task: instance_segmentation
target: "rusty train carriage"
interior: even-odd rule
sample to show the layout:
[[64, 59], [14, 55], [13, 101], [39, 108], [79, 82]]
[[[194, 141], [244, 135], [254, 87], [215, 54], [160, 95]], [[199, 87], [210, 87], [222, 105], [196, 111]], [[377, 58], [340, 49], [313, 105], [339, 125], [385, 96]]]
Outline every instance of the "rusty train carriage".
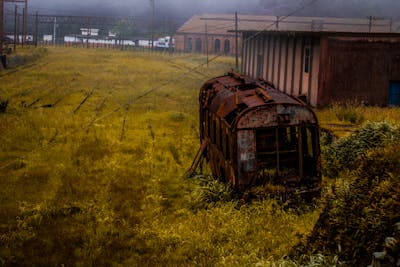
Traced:
[[[276, 185], [286, 192], [298, 191], [302, 193], [320, 192], [321, 183], [318, 121], [313, 111], [302, 101], [274, 89], [273, 85], [263, 80], [254, 81], [230, 71], [227, 75], [211, 79], [204, 84], [200, 91], [200, 136], [202, 145], [197, 158], [204, 156], [209, 163], [214, 177], [229, 182], [237, 189], [244, 191], [251, 186], [268, 183]], [[197, 167], [195, 161], [191, 168]]]

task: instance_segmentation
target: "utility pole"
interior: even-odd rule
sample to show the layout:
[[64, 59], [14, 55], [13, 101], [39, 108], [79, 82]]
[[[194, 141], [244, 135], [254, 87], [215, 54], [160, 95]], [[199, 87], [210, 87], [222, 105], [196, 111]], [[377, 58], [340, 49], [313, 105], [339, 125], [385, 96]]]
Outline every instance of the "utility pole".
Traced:
[[87, 47], [85, 48], [89, 48], [89, 39], [91, 35], [91, 31], [90, 27], [91, 27], [90, 17], [87, 17], [87, 36], [86, 43]]
[[239, 69], [238, 56], [239, 58], [238, 47], [238, 15], [236, 11], [235, 13], [235, 63], [236, 71], [240, 70]]
[[34, 41], [35, 47], [37, 47], [38, 41], [38, 13], [36, 10], [35, 17], [35, 32]]
[[22, 47], [24, 47], [26, 35], [24, 34], [26, 34], [25, 23], [26, 13], [27, 15], [25, 8], [23, 8], [22, 17], [22, 38], [21, 43]]
[[19, 27], [21, 27], [21, 23], [20, 20], [21, 14], [18, 14], [17, 12], [17, 32], [16, 30], [17, 34], [17, 37], [16, 42], [18, 46], [20, 44], [20, 40], [21, 32], [20, 33], [21, 28]]
[[155, 17], [155, 0], [150, 0], [151, 5], [152, 9], [151, 27], [151, 51], [153, 51], [154, 47], [154, 25], [155, 21], [154, 23]]
[[2, 0], [0, 0], [0, 58], [3, 54], [3, 22], [4, 6], [4, 1]]
[[57, 17], [54, 17], [53, 32], [53, 44], [55, 47], [56, 43], [56, 35], [57, 21]]
[[384, 20], [384, 18], [382, 17], [371, 16], [367, 16], [367, 18], [369, 21], [369, 32], [373, 31], [372, 30], [373, 22], [377, 21], [378, 20]]
[[207, 68], [209, 65], [209, 56], [208, 41], [208, 30], [207, 19], [205, 22], [205, 45], [206, 49], [207, 63]]
[[[27, 15], [27, 1], [29, 0], [0, 0], [0, 56], [4, 55], [3, 54], [3, 48], [4, 22], [4, 3], [9, 2], [20, 3], [24, 3], [25, 5], [25, 18]], [[14, 44], [16, 41], [16, 39], [14, 39]], [[25, 22], [27, 22], [27, 19], [25, 19]]]
[[372, 21], [374, 17], [372, 16], [367, 16], [367, 17], [369, 21], [369, 32], [371, 32], [372, 28]]
[[25, 5], [23, 11], [24, 11], [23, 18], [23, 35], [22, 39], [23, 38], [22, 42], [23, 46], [25, 42], [26, 42], [27, 34], [27, 22], [28, 18], [27, 20], [28, 14], [28, 5], [27, 0], [25, 1], [24, 2]]
[[17, 5], [15, 5], [14, 18], [14, 52], [16, 52], [17, 41], [18, 37], [18, 25], [17, 27], [18, 20], [17, 22], [18, 18], [18, 9]]

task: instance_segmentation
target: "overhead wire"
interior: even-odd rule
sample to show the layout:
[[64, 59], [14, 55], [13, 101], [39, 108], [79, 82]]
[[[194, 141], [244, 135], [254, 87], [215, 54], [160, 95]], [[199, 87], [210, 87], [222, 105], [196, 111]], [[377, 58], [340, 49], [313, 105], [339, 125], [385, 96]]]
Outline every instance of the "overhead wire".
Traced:
[[[101, 120], [117, 112], [123, 108], [125, 109], [125, 112], [128, 112], [130, 106], [136, 101], [164, 87], [175, 82], [180, 79], [184, 76], [189, 74], [195, 71], [199, 68], [215, 60], [225, 53], [220, 53], [210, 59], [206, 62], [194, 67], [189, 69], [188, 71], [181, 74], [171, 79], [160, 85], [153, 87], [141, 94], [134, 97], [130, 97], [127, 102], [123, 105], [100, 117], [92, 121], [88, 127]], [[247, 42], [264, 32], [268, 30], [275, 25], [280, 22], [284, 20], [298, 12], [303, 10], [309, 7], [320, 0], [312, 0], [307, 4], [289, 13], [288, 15], [279, 17], [276, 21], [273, 22], [264, 29], [257, 32], [244, 40], [243, 39], [243, 43]], [[211, 28], [211, 30], [232, 29], [233, 25], [222, 25], [218, 27]], [[200, 27], [193, 27], [193, 29], [197, 29]]]
[[[189, 69], [188, 71], [181, 74], [173, 78], [172, 78], [160, 85], [153, 87], [139, 95], [132, 97], [122, 106], [120, 106], [116, 108], [108, 113], [94, 120], [90, 123], [90, 125], [108, 117], [124, 108], [125, 108], [126, 112], [135, 100], [136, 101], [152, 93], [153, 92], [158, 90], [179, 80], [183, 77], [195, 71], [199, 68], [202, 67], [208, 63], [203, 63]], [[212, 62], [222, 55], [219, 54], [208, 60], [208, 62]]]
[[286, 19], [303, 10], [317, 3], [320, 0], [313, 0], [308, 3], [309, 4], [304, 5], [297, 9], [284, 16], [277, 17], [277, 20], [268, 25], [267, 27], [263, 29], [258, 31], [254, 34], [244, 40], [243, 39], [243, 43], [247, 42], [256, 37], [264, 32], [269, 30], [270, 28], [274, 26], [278, 23], [281, 22]]
[[[91, 123], [92, 124], [109, 116], [120, 110], [124, 107], [127, 113], [129, 109], [133, 102], [138, 100], [174, 82], [178, 80], [183, 76], [188, 74], [209, 63], [215, 60], [225, 54], [221, 53], [208, 60], [208, 63], [203, 63], [193, 68], [189, 69], [189, 71], [182, 74], [176, 77], [171, 79], [160, 85], [152, 88], [146, 91], [142, 94], [128, 100], [128, 101], [123, 107], [121, 106], [106, 114], [98, 118]], [[296, 13], [305, 9], [319, 1], [320, 0], [312, 0], [307, 4], [291, 12], [285, 16], [279, 17], [277, 21], [275, 21], [262, 30], [257, 32], [257, 33], [246, 39], [242, 42], [247, 42], [253, 38], [266, 31], [276, 24], [291, 16], [292, 16]]]

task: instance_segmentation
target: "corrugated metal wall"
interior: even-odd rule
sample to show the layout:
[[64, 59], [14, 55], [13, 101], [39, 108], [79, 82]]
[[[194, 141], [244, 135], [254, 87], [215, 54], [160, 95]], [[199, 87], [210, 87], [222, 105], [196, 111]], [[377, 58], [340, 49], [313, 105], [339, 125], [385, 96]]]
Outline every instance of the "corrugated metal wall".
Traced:
[[[312, 105], [317, 105], [318, 82], [320, 53], [320, 41], [319, 37], [315, 37], [298, 35], [290, 35], [286, 33], [268, 33], [253, 35], [250, 33], [244, 33], [242, 72], [254, 78], [261, 77], [272, 82], [281, 91], [297, 96], [302, 94], [306, 96]], [[306, 70], [306, 61], [308, 61]]]
[[400, 38], [361, 37], [357, 38], [324, 37], [321, 42], [322, 52], [321, 64], [325, 67], [321, 68], [320, 91], [318, 101], [319, 107], [334, 102], [344, 103], [351, 102], [363, 102], [370, 105], [374, 105], [385, 106], [389, 104], [389, 92], [391, 84], [395, 82], [400, 82]]

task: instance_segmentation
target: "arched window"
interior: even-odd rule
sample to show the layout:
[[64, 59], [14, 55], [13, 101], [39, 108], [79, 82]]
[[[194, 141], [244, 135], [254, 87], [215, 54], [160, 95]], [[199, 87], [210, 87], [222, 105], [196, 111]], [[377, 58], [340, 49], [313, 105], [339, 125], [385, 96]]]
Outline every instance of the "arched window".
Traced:
[[214, 48], [215, 53], [220, 53], [221, 49], [221, 42], [218, 38], [217, 40], [216, 38]]
[[192, 38], [188, 38], [186, 44], [185, 51], [188, 52], [192, 52]]
[[198, 52], [202, 52], [202, 42], [201, 38], [197, 38], [195, 44], [195, 51]]
[[224, 52], [225, 54], [229, 54], [230, 52], [230, 42], [227, 38], [224, 42]]

